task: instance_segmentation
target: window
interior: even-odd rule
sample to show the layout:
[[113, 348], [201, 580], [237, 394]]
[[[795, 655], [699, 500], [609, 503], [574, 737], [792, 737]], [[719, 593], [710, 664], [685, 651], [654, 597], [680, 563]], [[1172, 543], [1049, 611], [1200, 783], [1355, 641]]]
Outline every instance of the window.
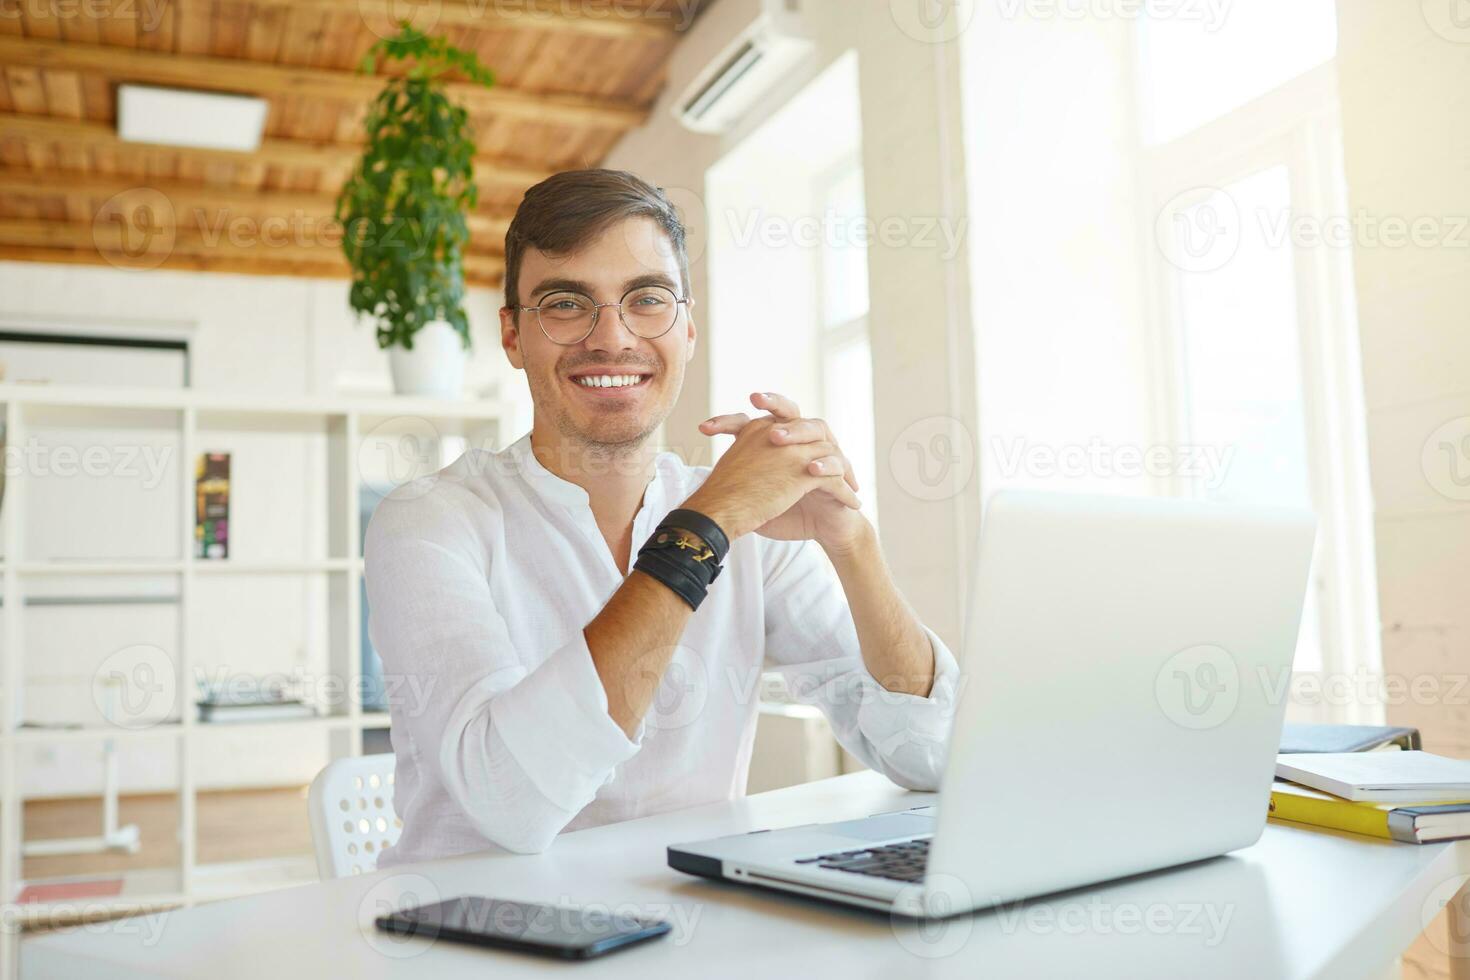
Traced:
[[1332, 59], [1336, 49], [1336, 24], [1333, 0], [1292, 0], [1288, 3], [1226, 5], [1213, 18], [1181, 17], [1141, 18], [1139, 46], [1147, 134], [1150, 143], [1164, 143], [1194, 130]]
[[[1177, 476], [1170, 490], [1211, 499], [1311, 507], [1319, 518], [1318, 544], [1295, 664], [1297, 672], [1351, 677], [1380, 669], [1366, 450], [1349, 247], [1333, 247], [1319, 231], [1348, 214], [1332, 66], [1310, 69], [1332, 55], [1336, 40], [1331, 4], [1313, 0], [1287, 11], [1277, 6], [1246, 15], [1237, 11], [1217, 38], [1205, 38], [1198, 26], [1146, 24], [1141, 28], [1141, 76], [1155, 145], [1142, 148], [1144, 200], [1158, 247], [1152, 257], [1165, 421], [1172, 442], [1214, 452], [1225, 463], [1217, 472]], [[1379, 707], [1320, 699], [1292, 702], [1292, 716], [1300, 720], [1375, 722]], [[1227, 71], [1210, 71], [1213, 60], [1246, 51]]]
[[819, 339], [823, 417], [827, 419], [851, 463], [861, 489], [864, 514], [876, 525], [876, 471], [871, 347], [868, 332], [869, 293], [867, 272], [866, 221], [862, 171], [855, 155], [819, 179], [814, 198], [822, 202], [823, 224], [830, 230], [821, 249], [820, 299], [821, 319]]

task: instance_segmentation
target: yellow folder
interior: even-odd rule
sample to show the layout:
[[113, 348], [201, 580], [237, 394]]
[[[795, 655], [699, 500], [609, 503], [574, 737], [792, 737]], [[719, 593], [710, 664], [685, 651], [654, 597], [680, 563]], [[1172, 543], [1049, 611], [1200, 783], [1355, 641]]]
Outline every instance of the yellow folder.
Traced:
[[[1425, 804], [1353, 802], [1289, 782], [1279, 780], [1273, 783], [1268, 814], [1271, 818], [1411, 843], [1419, 843], [1415, 832], [1413, 811], [1423, 806], [1446, 807], [1442, 802]], [[1401, 811], [1395, 818], [1395, 811]]]

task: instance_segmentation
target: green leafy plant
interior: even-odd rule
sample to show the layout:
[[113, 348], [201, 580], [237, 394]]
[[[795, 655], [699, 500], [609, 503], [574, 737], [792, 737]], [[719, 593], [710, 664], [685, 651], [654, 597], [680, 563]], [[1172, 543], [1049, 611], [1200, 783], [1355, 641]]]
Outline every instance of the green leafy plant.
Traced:
[[488, 87], [494, 83], [493, 74], [472, 54], [403, 24], [398, 34], [375, 43], [364, 57], [359, 70], [373, 75], [381, 61], [411, 62], [406, 74], [389, 78], [366, 115], [367, 146], [358, 165], [338, 196], [335, 215], [343, 228], [343, 249], [354, 273], [348, 301], [355, 312], [375, 320], [379, 346], [412, 348], [416, 330], [437, 319], [449, 322], [467, 348], [470, 343], [468, 321], [462, 306], [464, 293], [463, 255], [469, 236], [465, 215], [476, 206], [478, 196], [473, 177], [475, 146], [468, 130], [466, 110], [452, 103], [445, 92], [444, 76], [451, 72]]

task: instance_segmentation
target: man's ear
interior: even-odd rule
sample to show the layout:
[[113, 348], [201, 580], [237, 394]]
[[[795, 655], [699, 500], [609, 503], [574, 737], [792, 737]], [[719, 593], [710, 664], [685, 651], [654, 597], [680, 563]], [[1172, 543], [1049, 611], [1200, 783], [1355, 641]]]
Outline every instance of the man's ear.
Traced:
[[519, 371], [524, 368], [522, 352], [520, 346], [520, 336], [516, 321], [517, 312], [509, 307], [502, 307], [499, 311], [502, 347], [510, 364]]
[[686, 306], [687, 332], [686, 358], [686, 364], [691, 360], [694, 354], [698, 333], [692, 312], [692, 302]]

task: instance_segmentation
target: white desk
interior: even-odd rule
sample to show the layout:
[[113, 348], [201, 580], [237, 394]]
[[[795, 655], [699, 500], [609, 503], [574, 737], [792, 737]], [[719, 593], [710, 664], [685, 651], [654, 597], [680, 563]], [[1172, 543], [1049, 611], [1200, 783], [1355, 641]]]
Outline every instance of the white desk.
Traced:
[[[664, 847], [673, 842], [747, 830], [850, 817], [921, 804], [927, 796], [905, 793], [874, 774], [864, 772], [747, 798], [562, 836], [543, 856], [489, 855], [447, 860], [176, 911], [153, 923], [125, 920], [100, 931], [45, 935], [22, 942], [21, 975], [26, 980], [83, 977], [270, 978], [498, 978], [576, 970], [601, 977], [725, 976], [756, 980], [795, 976], [818, 980], [923, 976], [1004, 977], [1379, 978], [1422, 929], [1426, 905], [1470, 874], [1470, 842], [1419, 847], [1271, 825], [1258, 845], [1227, 857], [935, 924], [894, 923], [886, 916], [689, 877], [666, 867]], [[426, 897], [476, 893], [535, 901], [632, 905], [669, 916], [676, 926], [673, 935], [581, 966], [513, 953], [383, 937], [370, 924], [383, 903], [407, 892]]]

